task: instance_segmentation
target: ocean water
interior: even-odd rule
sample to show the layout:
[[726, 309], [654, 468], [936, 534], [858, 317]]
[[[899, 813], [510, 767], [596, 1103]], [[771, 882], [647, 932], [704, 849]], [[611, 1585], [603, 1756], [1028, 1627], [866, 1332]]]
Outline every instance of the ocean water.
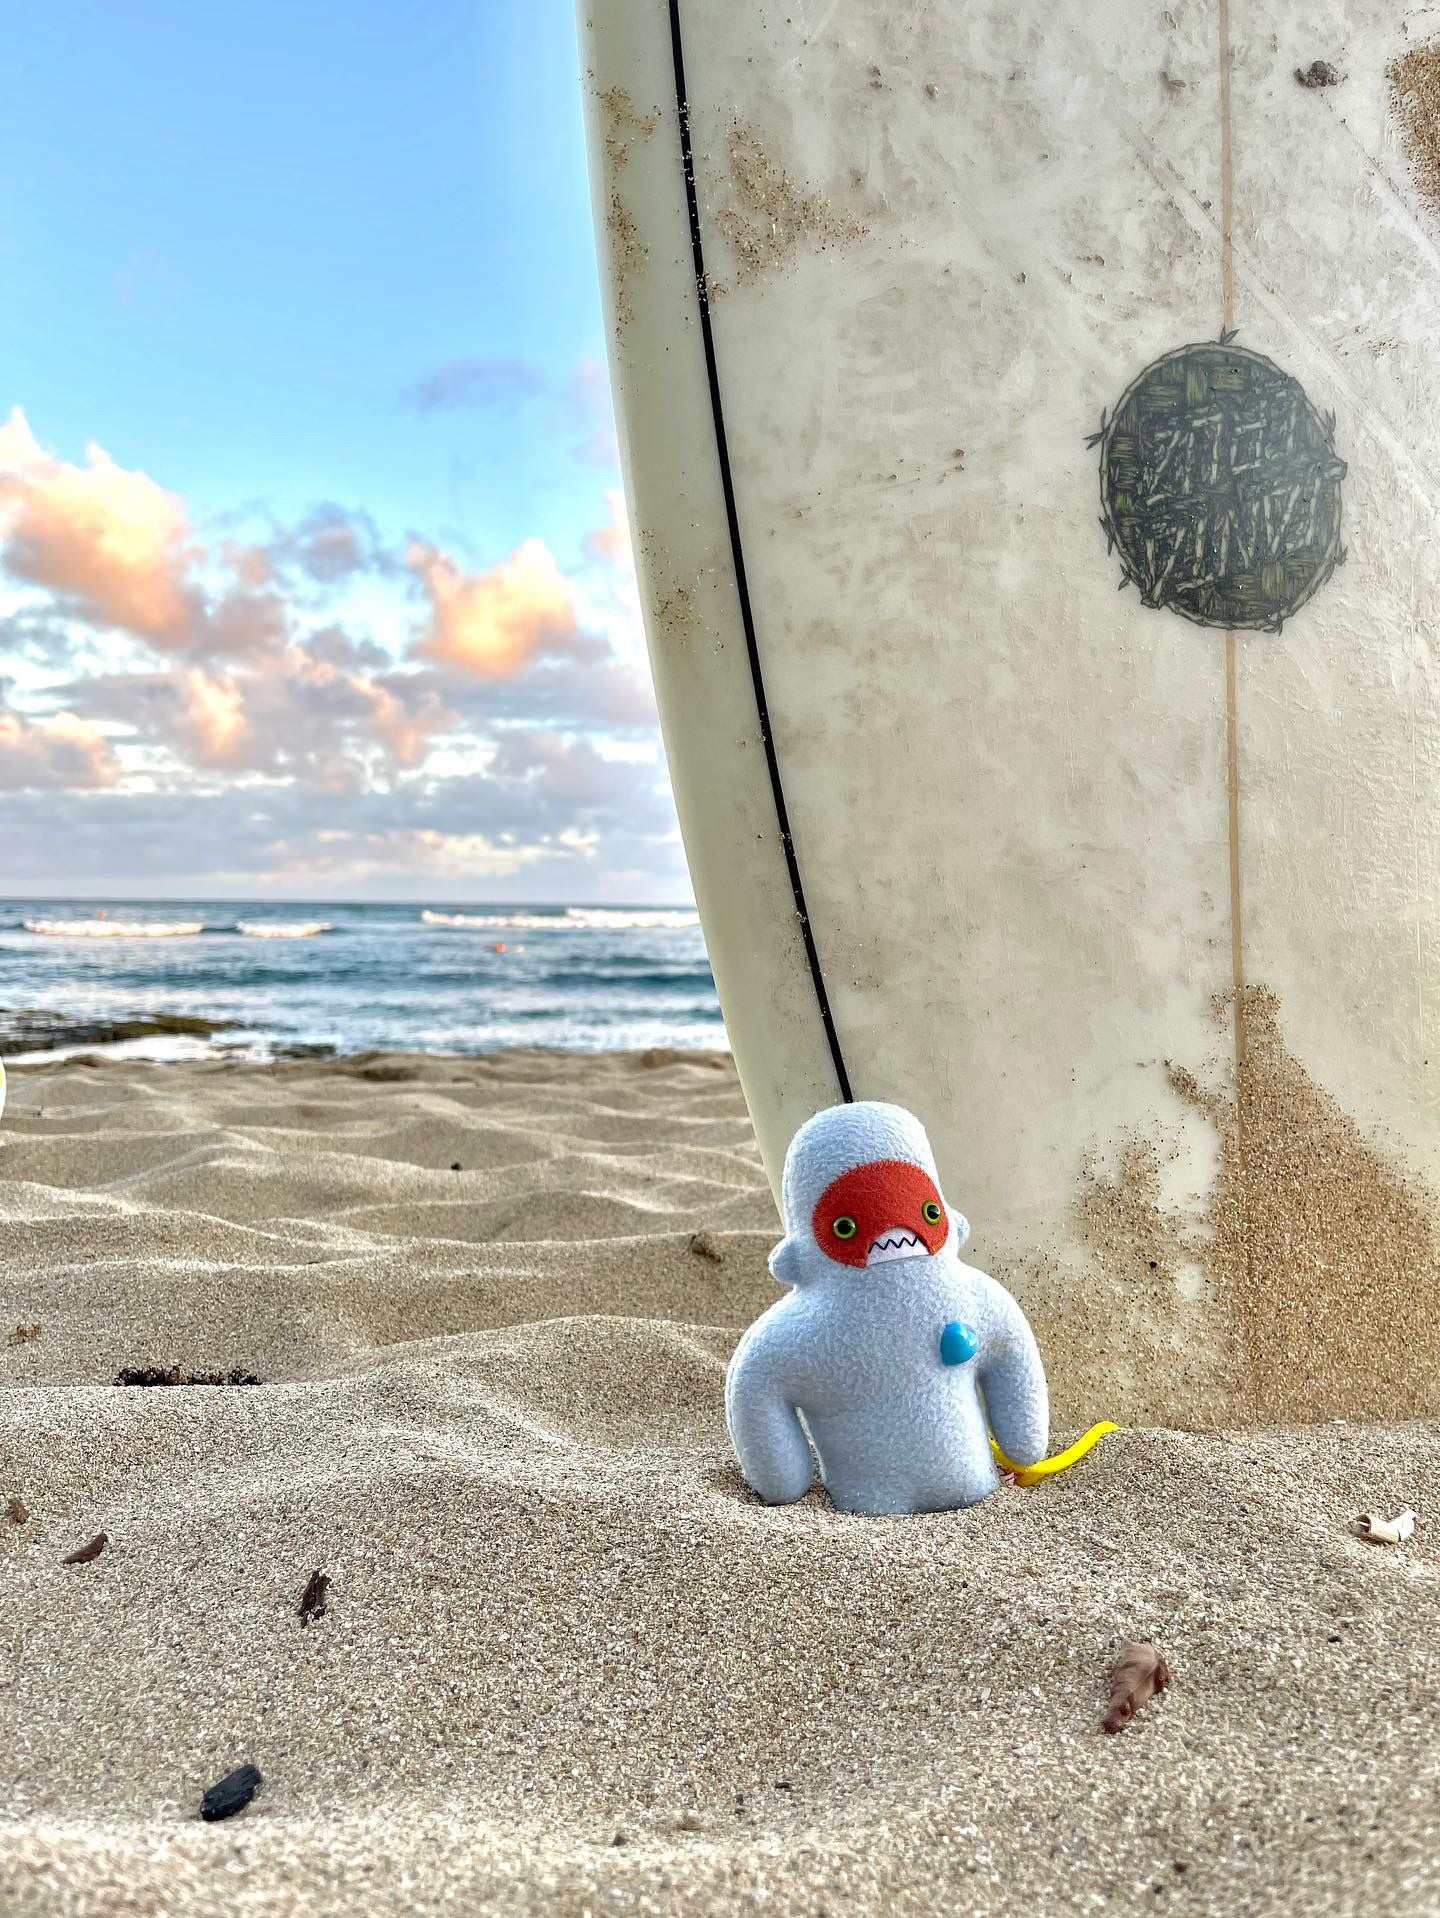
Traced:
[[218, 1053], [263, 1059], [383, 1048], [475, 1052], [516, 1044], [581, 1049], [725, 1046], [725, 1036], [696, 914], [684, 909], [292, 904], [96, 901], [0, 901], [0, 1056], [102, 1049], [166, 1058]]

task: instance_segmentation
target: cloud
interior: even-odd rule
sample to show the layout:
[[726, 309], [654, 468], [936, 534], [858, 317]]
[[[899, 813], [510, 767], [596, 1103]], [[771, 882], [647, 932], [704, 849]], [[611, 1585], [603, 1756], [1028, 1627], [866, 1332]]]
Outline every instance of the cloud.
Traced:
[[435, 691], [454, 709], [463, 728], [482, 733], [492, 727], [512, 724], [541, 725], [561, 730], [652, 730], [658, 721], [652, 683], [644, 667], [614, 657], [595, 641], [592, 650], [571, 658], [542, 658], [510, 680], [484, 680], [449, 666], [431, 668], [427, 676]]
[[161, 693], [173, 699], [177, 733], [188, 742], [195, 763], [203, 767], [237, 769], [253, 763], [254, 734], [247, 715], [244, 696], [234, 677], [218, 678], [199, 668], [188, 668], [177, 676], [157, 682]]
[[433, 828], [366, 832], [345, 828], [314, 834], [309, 840], [276, 842], [267, 850], [274, 882], [300, 885], [315, 894], [401, 875], [450, 881], [512, 877], [538, 864], [573, 857], [576, 847], [563, 844], [503, 844], [480, 833], [445, 833]]
[[8, 707], [0, 688], [0, 789], [8, 793], [58, 789], [87, 790], [113, 784], [121, 771], [108, 742], [100, 730], [65, 710], [43, 718], [28, 717]]
[[462, 410], [488, 410], [506, 416], [530, 401], [543, 400], [559, 431], [569, 440], [571, 455], [585, 464], [613, 470], [619, 467], [619, 453], [608, 372], [604, 361], [591, 355], [582, 358], [567, 378], [552, 378], [530, 363], [519, 359], [470, 356], [448, 361], [401, 393], [402, 405], [423, 414]]
[[197, 609], [197, 616], [186, 636], [185, 647], [194, 656], [238, 660], [255, 660], [280, 653], [290, 644], [290, 616], [285, 600], [275, 591], [254, 591], [238, 585], [225, 589], [213, 603]]
[[92, 442], [83, 467], [65, 463], [40, 448], [21, 408], [0, 429], [0, 563], [12, 578], [53, 593], [44, 643], [53, 654], [70, 643], [55, 631], [55, 620], [78, 620], [95, 628], [118, 629], [163, 654], [237, 660], [281, 653], [292, 643], [291, 607], [298, 604], [295, 581], [333, 591], [361, 573], [402, 578], [405, 568], [384, 544], [370, 516], [326, 501], [293, 526], [277, 529], [265, 543], [224, 540], [211, 553], [194, 533], [183, 501], [141, 472], [124, 470]]
[[293, 527], [278, 530], [262, 551], [268, 573], [272, 576], [297, 571], [314, 583], [324, 586], [338, 585], [361, 573], [397, 576], [402, 570], [395, 555], [387, 548], [369, 514], [326, 501], [318, 505]]
[[274, 577], [270, 553], [263, 547], [225, 542], [222, 547], [223, 556], [238, 582], [243, 586], [252, 589], [264, 588], [270, 585]]
[[387, 790], [333, 793], [296, 785], [173, 794], [142, 792], [21, 792], [6, 800], [6, 834], [0, 836], [0, 891], [127, 896], [263, 891], [291, 897], [388, 896], [430, 903], [461, 897], [653, 902], [688, 897], [687, 878], [659, 768], [611, 761], [592, 769], [582, 746], [575, 777], [594, 782], [583, 811], [540, 778], [481, 774], [444, 781], [408, 780]]
[[[281, 525], [256, 501], [194, 529], [184, 501], [91, 444], [77, 466], [42, 450], [18, 408], [0, 427], [0, 569], [29, 588], [0, 613], [0, 636], [15, 660], [17, 707], [0, 681], [1, 889], [283, 889], [407, 896], [488, 886], [496, 896], [682, 897], [686, 883], [659, 757], [653, 696], [633, 628], [633, 578], [623, 497], [614, 486], [570, 576], [538, 537], [480, 571], [420, 535], [391, 548], [365, 513], [327, 501]], [[603, 367], [585, 403], [604, 401]]]
[[664, 831], [673, 818], [663, 776], [653, 763], [605, 755], [587, 738], [550, 731], [514, 729], [502, 734], [486, 776], [503, 785], [510, 808], [517, 807], [522, 789], [543, 800], [545, 821], [552, 831], [561, 820], [611, 827], [622, 817], [631, 828]]
[[419, 540], [411, 542], [406, 561], [430, 595], [430, 627], [415, 647], [416, 655], [485, 680], [511, 679], [540, 657], [595, 652], [598, 642], [579, 632], [573, 590], [542, 540], [530, 538], [499, 564], [480, 574], [466, 574], [446, 555]]
[[338, 629], [328, 628], [314, 646], [295, 645], [241, 667], [197, 663], [156, 671], [101, 674], [72, 682], [62, 696], [82, 712], [128, 728], [135, 742], [168, 760], [170, 782], [182, 781], [186, 770], [296, 779], [332, 792], [359, 790], [381, 771], [419, 767], [435, 735], [455, 723], [456, 715], [429, 677], [388, 666], [379, 672], [367, 656], [375, 649], [352, 644]]
[[292, 811], [286, 833], [267, 848], [267, 857], [288, 881], [316, 889], [403, 877], [412, 885], [426, 877], [463, 882], [519, 876], [540, 866], [574, 884], [578, 875], [613, 862], [650, 869], [671, 885], [685, 870], [674, 841], [674, 816], [662, 770], [650, 763], [607, 759], [588, 740], [529, 730], [504, 735], [490, 765], [482, 772], [430, 784], [412, 784], [385, 795], [367, 794], [339, 815], [305, 829]]
[[5, 565], [13, 576], [71, 598], [83, 614], [163, 644], [183, 632], [192, 615], [194, 594], [189, 575], [199, 555], [182, 501], [141, 472], [123, 469], [92, 441], [83, 467], [65, 463], [38, 446], [24, 412], [17, 406], [0, 430], [0, 531]]
[[609, 516], [605, 525], [591, 531], [585, 538], [585, 551], [592, 558], [627, 573], [633, 571], [633, 553], [624, 493], [618, 488], [606, 489], [605, 497]]
[[580, 435], [573, 449], [577, 458], [590, 465], [611, 469], [619, 468], [619, 451], [608, 371], [603, 361], [588, 356], [579, 362], [565, 392], [565, 408], [572, 432]]
[[482, 408], [512, 411], [520, 404], [545, 392], [546, 383], [539, 370], [523, 360], [509, 358], [461, 357], [443, 364], [402, 393], [402, 403], [420, 413]]

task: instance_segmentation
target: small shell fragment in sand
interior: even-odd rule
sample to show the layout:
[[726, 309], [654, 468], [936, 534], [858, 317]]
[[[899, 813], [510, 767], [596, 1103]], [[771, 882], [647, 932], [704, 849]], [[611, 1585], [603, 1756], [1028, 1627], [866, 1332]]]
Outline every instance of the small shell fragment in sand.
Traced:
[[102, 1532], [94, 1537], [86, 1544], [65, 1557], [62, 1562], [67, 1565], [81, 1565], [90, 1563], [104, 1551], [108, 1542], [108, 1535]]
[[8, 1337], [8, 1344], [14, 1346], [33, 1341], [40, 1336], [43, 1327], [40, 1322], [25, 1324], [17, 1324]]
[[1376, 1513], [1359, 1514], [1355, 1522], [1361, 1535], [1376, 1543], [1394, 1545], [1402, 1543], [1414, 1534], [1416, 1523], [1416, 1514], [1408, 1507], [1391, 1519], [1387, 1519]]
[[29, 1512], [22, 1499], [17, 1495], [12, 1495], [7, 1498], [6, 1509], [6, 1515], [10, 1522], [16, 1525], [23, 1525], [29, 1520]]
[[308, 1625], [324, 1617], [327, 1610], [327, 1595], [330, 1582], [328, 1574], [318, 1568], [312, 1574], [303, 1592], [298, 1609], [298, 1614], [303, 1625]]
[[1107, 1733], [1118, 1733], [1144, 1704], [1170, 1684], [1170, 1673], [1165, 1661], [1152, 1644], [1128, 1642], [1122, 1645], [1119, 1659], [1111, 1672], [1109, 1704], [1101, 1728]]
[[201, 1802], [199, 1815], [202, 1820], [212, 1822], [227, 1818], [243, 1810], [251, 1801], [262, 1782], [262, 1776], [253, 1764], [245, 1764], [235, 1769], [206, 1791]]

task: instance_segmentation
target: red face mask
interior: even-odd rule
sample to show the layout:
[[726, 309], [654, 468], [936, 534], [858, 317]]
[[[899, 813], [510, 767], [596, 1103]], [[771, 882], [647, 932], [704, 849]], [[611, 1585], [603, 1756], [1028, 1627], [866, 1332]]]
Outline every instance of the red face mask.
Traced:
[[811, 1219], [815, 1240], [831, 1260], [858, 1268], [902, 1258], [937, 1254], [949, 1236], [950, 1222], [936, 1184], [920, 1167], [904, 1161], [882, 1160], [859, 1165], [834, 1180], [821, 1195]]

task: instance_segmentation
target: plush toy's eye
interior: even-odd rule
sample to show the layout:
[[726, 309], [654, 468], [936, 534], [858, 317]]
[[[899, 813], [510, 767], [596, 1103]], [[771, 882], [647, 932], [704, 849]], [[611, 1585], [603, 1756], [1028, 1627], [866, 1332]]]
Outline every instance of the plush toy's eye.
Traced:
[[936, 1201], [929, 1201], [922, 1206], [922, 1218], [929, 1224], [933, 1225], [940, 1223], [942, 1216], [942, 1208]]
[[842, 1240], [848, 1240], [854, 1237], [858, 1229], [856, 1221], [848, 1215], [842, 1215], [834, 1220], [832, 1229], [836, 1237]]

